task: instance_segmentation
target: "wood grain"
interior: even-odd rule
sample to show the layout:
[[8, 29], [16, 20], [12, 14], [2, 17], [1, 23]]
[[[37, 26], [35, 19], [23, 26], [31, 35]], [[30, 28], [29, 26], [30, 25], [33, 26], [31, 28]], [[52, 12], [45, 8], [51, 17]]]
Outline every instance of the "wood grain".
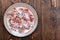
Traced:
[[[0, 0], [0, 40], [60, 40], [60, 0]], [[37, 28], [32, 34], [28, 36], [23, 38], [19, 38], [14, 36], [9, 33], [8, 32], [5, 28], [4, 24], [3, 23], [3, 17], [4, 13], [8, 7], [15, 3], [20, 3], [21, 2], [26, 3], [32, 6], [36, 11], [38, 15], [38, 24]]]
[[57, 32], [59, 22], [58, 21], [58, 14], [59, 16], [57, 6], [58, 5], [57, 2], [59, 0], [47, 0], [49, 1], [45, 0], [42, 0], [42, 32], [43, 40], [60, 40], [60, 37], [56, 35], [59, 35]]

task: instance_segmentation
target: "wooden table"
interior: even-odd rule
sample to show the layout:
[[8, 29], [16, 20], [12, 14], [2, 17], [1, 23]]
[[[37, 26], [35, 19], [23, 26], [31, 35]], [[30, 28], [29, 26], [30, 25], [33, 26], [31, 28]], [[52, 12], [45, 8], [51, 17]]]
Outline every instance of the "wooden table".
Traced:
[[[60, 1], [60, 0], [0, 0], [0, 40], [60, 40], [60, 3], [59, 5]], [[39, 17], [38, 21], [38, 25], [37, 28], [32, 34], [28, 36], [23, 38], [19, 38], [12, 35], [6, 30], [3, 22], [3, 16], [6, 9], [10, 6], [15, 3], [18, 3], [16, 2], [20, 3], [21, 2], [26, 3], [30, 5], [36, 10], [38, 14], [38, 19]]]

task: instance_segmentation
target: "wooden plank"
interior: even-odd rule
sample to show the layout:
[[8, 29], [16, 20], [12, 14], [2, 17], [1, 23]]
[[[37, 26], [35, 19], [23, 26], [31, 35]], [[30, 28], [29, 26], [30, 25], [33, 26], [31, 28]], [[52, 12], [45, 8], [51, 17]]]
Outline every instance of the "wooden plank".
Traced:
[[60, 0], [57, 0], [57, 30], [56, 34], [57, 36], [57, 40], [60, 40]]
[[[10, 4], [10, 2], [6, 0], [4, 1], [5, 0], [1, 0], [1, 4], [2, 8], [1, 6], [2, 10], [1, 16], [2, 14], [1, 18], [2, 16], [2, 22], [1, 20], [2, 23], [0, 23], [1, 24], [3, 24], [2, 25], [3, 33], [2, 31], [3, 40], [8, 40], [8, 39], [10, 35], [5, 28], [3, 21], [3, 16], [6, 9], [6, 7], [7, 9]], [[7, 4], [7, 2], [8, 2], [8, 3]]]
[[1, 0], [0, 1], [0, 40], [3, 40], [3, 32], [2, 21], [2, 13], [1, 15], [2, 11], [1, 13], [2, 8], [1, 10], [2, 5], [1, 4]]
[[[41, 35], [40, 37], [41, 33], [41, 18], [40, 7], [40, 0], [30, 0], [29, 3], [33, 8], [34, 6], [34, 8], [37, 12], [38, 13], [39, 21], [37, 28], [35, 31], [36, 32], [31, 33], [33, 34], [22, 39], [25, 40], [25, 39], [28, 40], [41, 40]], [[26, 2], [25, 0], [23, 1]], [[39, 6], [38, 7], [38, 5], [39, 5]]]
[[[20, 40], [22, 39], [11, 35], [9, 39], [10, 40]], [[11, 0], [11, 2], [12, 4], [21, 2], [21, 0]]]
[[42, 33], [41, 35], [42, 29], [41, 31], [42, 27], [42, 18], [41, 9], [41, 5], [40, 7], [41, 3], [40, 4], [41, 0], [34, 0], [33, 5], [33, 6], [38, 14], [38, 24], [37, 28], [33, 34], [32, 35], [32, 39], [35, 40], [42, 40]]
[[[42, 0], [42, 34], [43, 40], [57, 40], [56, 35], [57, 22], [57, 15], [55, 14], [57, 14], [56, 10], [56, 6], [54, 5], [52, 5], [52, 0], [47, 0], [49, 1], [45, 0]], [[55, 6], [55, 7], [54, 8], [54, 6]]]
[[[32, 34], [26, 37], [22, 38], [22, 40], [32, 40]], [[29, 3], [34, 1], [32, 0], [33, 1], [28, 0], [22, 0], [22, 2], [32, 5]]]
[[[2, 0], [1, 0], [2, 6], [2, 15], [3, 15], [5, 11], [8, 7], [14, 3], [19, 2], [21, 1], [19, 0], [14, 0], [16, 1], [12, 0], [4, 0], [6, 1]], [[13, 36], [9, 33], [7, 31], [5, 28], [5, 27], [2, 23], [3, 29], [3, 40], [17, 40], [17, 39], [21, 40], [21, 38], [17, 38]]]

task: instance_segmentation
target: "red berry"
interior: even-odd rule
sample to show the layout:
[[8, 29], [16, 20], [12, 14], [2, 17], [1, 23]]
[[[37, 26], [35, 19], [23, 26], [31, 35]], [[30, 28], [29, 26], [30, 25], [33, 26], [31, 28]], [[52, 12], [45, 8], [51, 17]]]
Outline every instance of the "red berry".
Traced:
[[16, 10], [15, 6], [13, 9]]
[[27, 7], [26, 9], [24, 9], [25, 12], [29, 12], [28, 11]]
[[30, 16], [33, 16], [31, 13]]
[[14, 6], [13, 11], [14, 12], [16, 12], [16, 8]]
[[34, 18], [30, 17], [30, 21], [32, 22]]

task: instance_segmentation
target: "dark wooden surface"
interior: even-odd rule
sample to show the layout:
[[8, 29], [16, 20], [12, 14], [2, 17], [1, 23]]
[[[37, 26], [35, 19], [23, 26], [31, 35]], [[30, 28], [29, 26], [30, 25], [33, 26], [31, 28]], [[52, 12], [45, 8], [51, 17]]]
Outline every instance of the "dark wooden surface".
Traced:
[[[60, 0], [0, 0], [0, 40], [60, 40]], [[17, 3], [17, 2], [21, 3], [20, 2], [26, 3], [30, 5], [36, 10], [38, 14], [38, 19], [39, 17], [38, 21], [38, 25], [36, 30], [30, 35], [26, 37], [22, 38], [20, 38], [13, 36], [9, 33], [7, 31], [5, 28], [4, 24], [3, 23], [3, 16], [6, 9], [11, 5], [15, 3]]]

